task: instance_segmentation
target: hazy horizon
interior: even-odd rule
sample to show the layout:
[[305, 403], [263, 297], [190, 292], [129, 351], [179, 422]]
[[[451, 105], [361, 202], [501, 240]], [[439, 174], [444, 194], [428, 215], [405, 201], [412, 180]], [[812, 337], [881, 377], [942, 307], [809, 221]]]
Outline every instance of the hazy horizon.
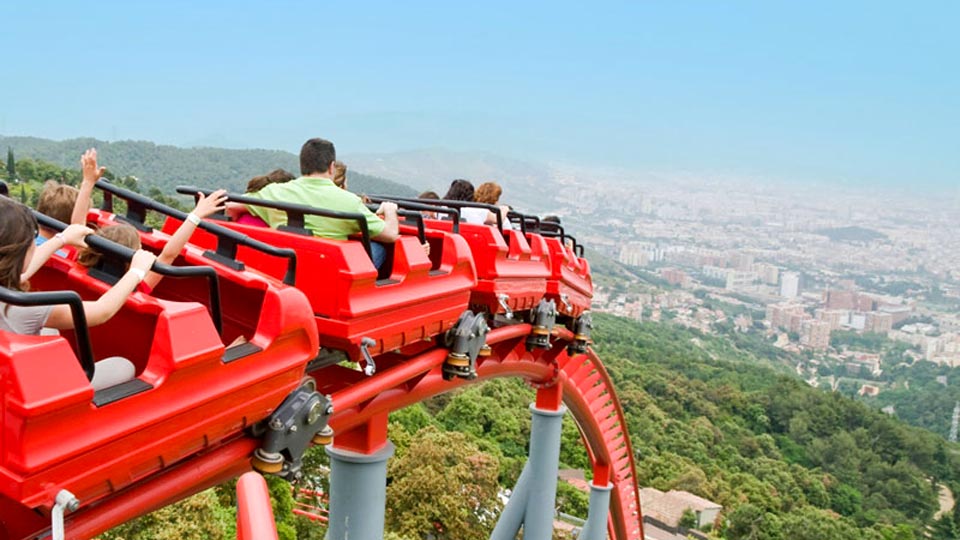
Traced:
[[222, 2], [152, 6], [106, 1], [77, 10], [65, 2], [15, 3], [0, 39], [8, 79], [0, 89], [0, 133], [60, 140], [88, 136], [108, 140], [148, 140], [162, 145], [297, 150], [304, 139], [314, 136], [330, 137], [343, 155], [399, 152], [430, 148], [485, 152], [532, 161], [645, 171], [707, 171], [784, 181], [940, 188], [951, 192], [960, 178], [960, 153], [955, 151], [955, 126], [960, 125], [960, 76], [953, 68], [960, 42], [952, 27], [960, 6], [949, 2], [923, 4], [923, 9], [887, 3], [808, 3], [796, 7], [744, 1], [725, 5], [602, 3], [588, 7], [569, 3], [518, 5], [502, 2], [465, 7], [443, 3], [354, 5], [278, 2], [268, 9]]

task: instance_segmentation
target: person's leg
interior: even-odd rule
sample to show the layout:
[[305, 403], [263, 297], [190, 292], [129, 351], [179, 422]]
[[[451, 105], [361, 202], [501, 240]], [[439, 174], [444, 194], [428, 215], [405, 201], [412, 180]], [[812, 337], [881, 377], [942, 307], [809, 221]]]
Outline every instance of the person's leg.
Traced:
[[371, 252], [371, 257], [372, 261], [377, 269], [381, 267], [385, 261], [387, 255], [385, 246], [379, 242], [373, 241], [370, 242]]

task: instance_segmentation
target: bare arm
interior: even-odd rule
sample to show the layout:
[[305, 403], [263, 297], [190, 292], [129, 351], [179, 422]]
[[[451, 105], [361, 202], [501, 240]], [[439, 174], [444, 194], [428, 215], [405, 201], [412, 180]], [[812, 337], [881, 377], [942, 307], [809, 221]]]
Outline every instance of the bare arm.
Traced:
[[[97, 300], [83, 302], [84, 312], [89, 326], [95, 326], [105, 323], [119, 311], [128, 297], [136, 288], [140, 281], [140, 276], [137, 271], [146, 273], [156, 260], [156, 256], [147, 251], [139, 250], [134, 254], [129, 271], [112, 287]], [[46, 326], [60, 330], [71, 329], [75, 326], [69, 306], [59, 305], [52, 309], [46, 322]]]
[[67, 245], [72, 245], [78, 247], [85, 247], [84, 237], [94, 232], [90, 229], [81, 225], [70, 225], [63, 232], [56, 235], [37, 247], [26, 269], [21, 275], [21, 281], [27, 281], [46, 263], [55, 252]]
[[244, 214], [248, 213], [246, 205], [239, 203], [231, 202], [227, 202], [225, 208], [226, 214], [231, 220], [235, 221]]
[[77, 199], [71, 215], [71, 223], [85, 226], [90, 205], [93, 189], [98, 179], [105, 173], [106, 168], [97, 166], [97, 156], [96, 149], [90, 149], [85, 152], [81, 158], [81, 166], [83, 174], [83, 178]]
[[384, 243], [394, 243], [399, 237], [399, 224], [397, 212], [397, 204], [390, 202], [383, 202], [376, 213], [383, 219], [385, 225], [382, 231], [371, 239], [377, 241]]
[[[167, 243], [157, 259], [162, 264], [171, 264], [181, 252], [198, 226], [187, 218], [181, 225]], [[218, 190], [205, 197], [199, 193], [196, 206], [192, 214], [201, 219], [208, 217], [218, 211], [223, 210], [226, 199], [226, 190]], [[149, 272], [144, 280], [150, 288], [155, 287], [161, 280], [163, 276], [155, 272]]]

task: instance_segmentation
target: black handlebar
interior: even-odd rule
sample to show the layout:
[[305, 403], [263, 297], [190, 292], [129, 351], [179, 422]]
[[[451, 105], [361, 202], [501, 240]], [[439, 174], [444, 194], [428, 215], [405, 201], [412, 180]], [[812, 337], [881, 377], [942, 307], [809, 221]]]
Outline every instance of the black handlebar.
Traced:
[[33, 306], [68, 305], [71, 311], [76, 339], [77, 355], [88, 381], [93, 379], [95, 367], [95, 363], [89, 334], [89, 330], [81, 298], [75, 291], [32, 292], [34, 293], [13, 291], [0, 286], [0, 301], [10, 305], [23, 306]]
[[[269, 201], [257, 198], [227, 193], [227, 201], [285, 211], [287, 218], [287, 227], [280, 227], [279, 231], [287, 229], [295, 232], [313, 235], [305, 226], [305, 215], [312, 215], [336, 219], [351, 220], [356, 222], [360, 231], [362, 244], [367, 254], [372, 257], [370, 242], [370, 236], [366, 216], [360, 213], [344, 212], [317, 208], [305, 205], [283, 202]], [[199, 192], [207, 196], [214, 190], [202, 189], [191, 186], [177, 186], [176, 191], [182, 194], [195, 195]]]
[[[417, 229], [417, 236], [420, 243], [422, 244], [426, 242], [425, 231], [425, 227], [423, 217], [420, 212], [412, 211], [398, 208], [397, 212], [398, 216], [408, 220], [412, 220], [414, 222]], [[374, 212], [378, 209], [378, 205], [374, 203], [371, 203], [366, 205], [368, 209]]]
[[[172, 266], [155, 261], [150, 270], [164, 276], [177, 277], [206, 277], [209, 282], [210, 315], [218, 334], [222, 332], [222, 317], [219, 278], [214, 268], [206, 266]], [[87, 235], [85, 241], [89, 247], [112, 259], [124, 262], [130, 262], [134, 254], [133, 250], [96, 235]], [[59, 221], [37, 212], [33, 211], [38, 223], [47, 228], [59, 231], [63, 231], [67, 226]]]
[[[469, 201], [450, 200], [440, 199], [422, 199], [398, 197], [394, 197], [382, 195], [369, 196], [371, 200], [390, 201], [408, 203], [415, 203], [419, 205], [425, 205], [433, 208], [423, 208], [427, 210], [443, 213], [438, 207], [445, 207], [459, 210], [466, 207], [487, 209], [495, 214], [497, 222], [497, 228], [503, 235], [503, 217], [499, 206], [494, 205]], [[455, 233], [460, 232], [456, 228]]]
[[[283, 280], [287, 285], [295, 285], [297, 260], [295, 251], [287, 248], [279, 248], [255, 239], [233, 230], [204, 220], [196, 226], [214, 235], [218, 238], [217, 249], [204, 255], [225, 264], [236, 270], [243, 270], [243, 265], [236, 260], [238, 246], [243, 245], [272, 256], [288, 259], [287, 270]], [[143, 195], [120, 187], [100, 179], [95, 186], [104, 191], [104, 209], [113, 212], [112, 197], [115, 195], [127, 201], [127, 213], [124, 220], [141, 230], [149, 231], [144, 222], [146, 210], [152, 210], [184, 221], [189, 214], [158, 202]], [[203, 189], [208, 196], [212, 191]], [[197, 190], [189, 194], [196, 196]]]
[[392, 198], [388, 196], [367, 196], [371, 201], [376, 203], [387, 202], [393, 202], [397, 204], [399, 208], [421, 212], [432, 212], [438, 214], [445, 214], [450, 216], [453, 223], [452, 231], [455, 235], [459, 233], [460, 217], [460, 213], [457, 208], [445, 207], [441, 207], [431, 204], [424, 204], [423, 200], [417, 199]]

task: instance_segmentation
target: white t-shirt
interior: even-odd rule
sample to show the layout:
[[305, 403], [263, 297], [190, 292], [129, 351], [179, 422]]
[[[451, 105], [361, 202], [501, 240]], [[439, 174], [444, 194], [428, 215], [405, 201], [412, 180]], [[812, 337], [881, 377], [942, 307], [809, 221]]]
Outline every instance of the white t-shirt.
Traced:
[[[462, 207], [460, 210], [461, 221], [473, 224], [486, 224], [486, 221], [491, 211], [485, 208], [473, 207]], [[503, 221], [503, 230], [508, 230], [512, 228], [511, 224], [508, 219]]]
[[54, 306], [15, 306], [0, 302], [0, 330], [2, 330], [24, 335], [39, 335]]

